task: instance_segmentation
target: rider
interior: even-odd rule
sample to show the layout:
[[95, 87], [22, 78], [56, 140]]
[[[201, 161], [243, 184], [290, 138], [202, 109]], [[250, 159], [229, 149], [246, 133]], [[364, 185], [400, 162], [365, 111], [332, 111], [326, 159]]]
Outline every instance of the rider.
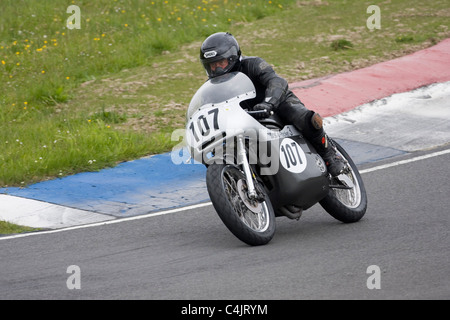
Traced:
[[257, 92], [256, 103], [252, 109], [265, 111], [262, 117], [268, 117], [271, 111], [275, 112], [285, 123], [294, 125], [310, 141], [327, 164], [328, 170], [332, 176], [337, 176], [346, 169], [345, 163], [341, 157], [337, 155], [335, 150], [324, 131], [322, 118], [319, 114], [307, 109], [299, 99], [289, 90], [287, 81], [277, 75], [271, 66], [263, 58], [241, 56], [240, 48], [235, 38], [229, 33], [221, 32], [210, 35], [203, 43], [200, 49], [200, 59], [210, 79], [229, 72], [238, 71], [242, 72], [248, 76], [254, 84]]

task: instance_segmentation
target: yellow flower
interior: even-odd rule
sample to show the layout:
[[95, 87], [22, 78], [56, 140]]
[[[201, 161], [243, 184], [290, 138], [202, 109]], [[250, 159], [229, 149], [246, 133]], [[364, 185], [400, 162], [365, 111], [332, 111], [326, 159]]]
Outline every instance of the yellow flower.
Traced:
[[1, 62], [4, 66], [6, 63], [3, 59]]
[[45, 74], [45, 70], [42, 70], [41, 73], [44, 74]]
[[65, 78], [68, 80], [71, 78], [68, 76]]
[[26, 105], [29, 103], [26, 101], [23, 103]]
[[125, 27], [128, 27], [128, 24], [124, 24]]

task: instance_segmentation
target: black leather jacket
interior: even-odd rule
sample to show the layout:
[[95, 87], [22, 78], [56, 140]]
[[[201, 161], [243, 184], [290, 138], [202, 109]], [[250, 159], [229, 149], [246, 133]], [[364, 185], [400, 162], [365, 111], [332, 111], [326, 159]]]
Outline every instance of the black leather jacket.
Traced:
[[244, 55], [234, 71], [239, 71], [244, 73], [251, 79], [255, 86], [257, 95], [255, 99], [250, 102], [251, 107], [258, 103], [265, 101], [273, 105], [274, 109], [275, 109], [289, 97], [293, 94], [288, 88], [288, 84], [286, 80], [278, 76], [273, 69], [264, 59], [257, 57], [244, 57]]

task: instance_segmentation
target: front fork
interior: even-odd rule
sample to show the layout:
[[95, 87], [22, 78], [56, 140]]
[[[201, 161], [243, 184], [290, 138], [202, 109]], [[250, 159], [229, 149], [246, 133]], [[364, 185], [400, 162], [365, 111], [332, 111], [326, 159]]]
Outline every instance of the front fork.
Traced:
[[245, 139], [243, 135], [239, 135], [237, 138], [238, 150], [238, 165], [242, 165], [246, 179], [247, 183], [248, 191], [248, 195], [249, 199], [253, 199], [251, 200], [257, 199], [258, 196], [255, 187], [253, 177], [248, 160], [247, 155], [247, 153], [245, 147]]

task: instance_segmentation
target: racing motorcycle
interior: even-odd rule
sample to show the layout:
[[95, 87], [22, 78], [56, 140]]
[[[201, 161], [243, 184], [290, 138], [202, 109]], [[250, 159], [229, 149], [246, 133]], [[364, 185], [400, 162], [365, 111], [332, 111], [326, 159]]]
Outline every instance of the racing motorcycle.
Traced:
[[256, 91], [252, 82], [244, 73], [232, 72], [210, 79], [201, 86], [192, 98], [187, 111], [186, 137], [190, 157], [207, 166], [206, 177], [207, 190], [214, 208], [225, 225], [237, 238], [249, 245], [264, 245], [271, 241], [275, 233], [276, 225], [275, 218], [282, 216], [298, 220], [304, 211], [318, 203], [333, 217], [345, 223], [357, 222], [364, 216], [367, 206], [367, 197], [363, 181], [356, 166], [346, 151], [335, 141], [330, 139], [332, 145], [347, 164], [346, 172], [334, 178], [328, 172], [324, 161], [314, 148], [293, 125], [285, 125], [274, 113], [269, 117], [260, 119], [259, 111], [250, 111], [249, 102], [256, 98]]

